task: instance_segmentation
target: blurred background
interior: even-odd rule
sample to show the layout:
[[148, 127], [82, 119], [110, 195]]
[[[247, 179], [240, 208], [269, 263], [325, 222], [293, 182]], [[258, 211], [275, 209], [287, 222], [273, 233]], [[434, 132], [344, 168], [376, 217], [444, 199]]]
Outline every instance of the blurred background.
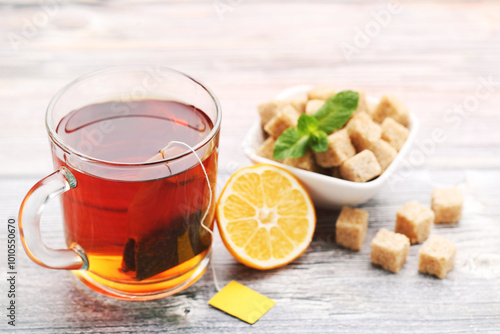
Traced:
[[[272, 98], [283, 89], [296, 84], [330, 84], [340, 88], [361, 89], [376, 98], [385, 93], [392, 93], [402, 98], [419, 117], [422, 124], [419, 141], [431, 138], [433, 129], [440, 127], [446, 131], [446, 140], [433, 146], [414, 167], [441, 166], [500, 167], [500, 114], [497, 110], [500, 100], [500, 59], [500, 3], [495, 1], [252, 1], [242, 0], [176, 1], [76, 1], [44, 0], [39, 2], [19, 1], [3, 1], [0, 12], [0, 175], [42, 175], [53, 170], [44, 125], [44, 113], [49, 102], [56, 92], [72, 80], [91, 71], [115, 65], [140, 64], [161, 64], [189, 73], [213, 89], [221, 101], [224, 114], [221, 142], [221, 169], [231, 171], [248, 163], [239, 149], [245, 132], [257, 118], [256, 105]], [[483, 98], [474, 99], [475, 89], [485, 81], [494, 81]]]

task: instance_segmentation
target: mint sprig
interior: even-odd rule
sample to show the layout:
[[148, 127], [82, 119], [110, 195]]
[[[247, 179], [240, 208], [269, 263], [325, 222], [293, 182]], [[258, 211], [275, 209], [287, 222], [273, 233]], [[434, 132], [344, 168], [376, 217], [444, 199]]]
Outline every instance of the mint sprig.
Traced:
[[325, 103], [313, 116], [319, 121], [319, 129], [328, 134], [343, 127], [357, 108], [359, 99], [359, 93], [352, 91], [343, 91], [338, 93], [325, 102]]
[[281, 160], [287, 158], [298, 158], [304, 155], [309, 148], [317, 152], [323, 152], [327, 150], [328, 146], [327, 136], [334, 131], [343, 127], [357, 108], [359, 99], [359, 93], [352, 91], [342, 91], [331, 97], [317, 112], [312, 115], [303, 114], [299, 117], [297, 127], [286, 129], [276, 141], [273, 156], [275, 160]]
[[277, 160], [281, 160], [289, 157], [292, 158], [297, 158], [302, 156], [307, 152], [308, 146], [309, 137], [301, 135], [297, 129], [298, 128], [290, 128], [285, 130], [275, 143], [275, 147], [273, 153], [273, 157]]

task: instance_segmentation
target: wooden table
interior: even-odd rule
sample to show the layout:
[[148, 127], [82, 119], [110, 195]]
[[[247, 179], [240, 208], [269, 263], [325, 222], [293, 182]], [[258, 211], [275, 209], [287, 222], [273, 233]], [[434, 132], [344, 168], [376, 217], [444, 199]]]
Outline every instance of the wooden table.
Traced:
[[[495, 1], [401, 1], [401, 8], [389, 8], [388, 2], [356, 1], [296, 1], [292, 2], [227, 0], [201, 1], [86, 1], [72, 3], [46, 2], [45, 8], [37, 3], [0, 5], [0, 221], [4, 228], [0, 235], [1, 295], [1, 332], [43, 333], [244, 333], [438, 333], [500, 333], [500, 118], [500, 3]], [[49, 147], [43, 123], [45, 109], [52, 96], [67, 82], [94, 69], [131, 63], [164, 64], [197, 76], [214, 90], [222, 103], [224, 115], [220, 145], [219, 188], [236, 169], [250, 164], [239, 148], [247, 128], [258, 118], [255, 106], [294, 84], [332, 84], [341, 88], [362, 89], [375, 98], [389, 92], [402, 97], [422, 121], [414, 155], [424, 157], [399, 170], [402, 180], [385, 188], [363, 207], [371, 214], [367, 240], [359, 253], [343, 249], [334, 243], [334, 223], [339, 212], [319, 210], [317, 231], [308, 252], [284, 268], [263, 272], [241, 266], [224, 248], [218, 236], [215, 242], [215, 268], [222, 285], [233, 279], [275, 300], [278, 304], [252, 326], [208, 306], [207, 301], [216, 293], [210, 272], [186, 291], [156, 302], [130, 303], [89, 296], [74, 284], [70, 273], [39, 268], [19, 249], [17, 264], [16, 327], [7, 325], [7, 219], [16, 217], [23, 196], [38, 179], [52, 171]], [[464, 215], [457, 227], [437, 226], [434, 231], [458, 244], [456, 267], [444, 281], [417, 273], [418, 246], [411, 247], [407, 262], [399, 274], [392, 274], [370, 265], [370, 241], [380, 227], [393, 228], [397, 208], [410, 199], [428, 203], [432, 187], [458, 185], [465, 191]], [[64, 247], [59, 208], [51, 202], [43, 217], [43, 236], [52, 247]], [[446, 133], [445, 142], [428, 144], [437, 127]]]

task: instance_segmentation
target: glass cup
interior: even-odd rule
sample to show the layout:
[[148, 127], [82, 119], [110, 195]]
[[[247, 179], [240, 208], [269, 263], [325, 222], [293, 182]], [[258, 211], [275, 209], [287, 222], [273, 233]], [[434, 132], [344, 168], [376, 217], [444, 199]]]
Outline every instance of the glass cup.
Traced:
[[[161, 66], [139, 66], [124, 68], [112, 68], [91, 73], [74, 81], [61, 90], [51, 101], [46, 114], [46, 124], [56, 171], [38, 182], [26, 195], [19, 212], [19, 224], [22, 242], [28, 256], [36, 263], [46, 268], [72, 270], [78, 279], [93, 290], [109, 296], [130, 300], [144, 300], [160, 298], [179, 292], [197, 281], [205, 272], [210, 259], [215, 208], [215, 191], [221, 110], [219, 103], [212, 91], [198, 81], [180, 72]], [[44, 244], [40, 231], [40, 220], [43, 209], [49, 200], [59, 194], [61, 199], [67, 249], [55, 250]], [[131, 153], [137, 147], [149, 146], [155, 148], [149, 156]], [[80, 133], [79, 138], [71, 137], [71, 130]], [[135, 156], [132, 160], [123, 159], [127, 154]], [[161, 141], [167, 136], [173, 143]]]

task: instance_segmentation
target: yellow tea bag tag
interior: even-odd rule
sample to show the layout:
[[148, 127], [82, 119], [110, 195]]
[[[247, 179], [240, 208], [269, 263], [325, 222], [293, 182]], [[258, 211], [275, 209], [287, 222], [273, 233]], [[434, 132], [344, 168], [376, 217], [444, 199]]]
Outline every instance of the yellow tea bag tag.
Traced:
[[248, 323], [253, 324], [258, 320], [269, 310], [276, 304], [276, 302], [241, 284], [234, 281], [231, 281], [213, 297], [209, 301], [210, 305], [223, 311]]

